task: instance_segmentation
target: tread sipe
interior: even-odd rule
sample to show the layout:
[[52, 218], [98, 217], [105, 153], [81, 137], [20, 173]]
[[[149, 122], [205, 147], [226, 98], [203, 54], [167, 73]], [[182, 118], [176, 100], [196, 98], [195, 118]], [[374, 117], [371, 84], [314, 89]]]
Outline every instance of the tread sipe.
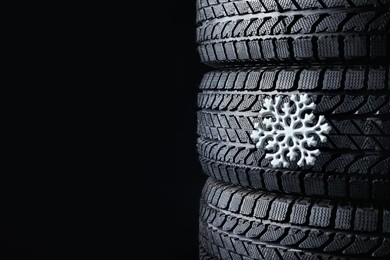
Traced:
[[226, 184], [209, 179], [204, 188], [201, 201], [200, 214], [200, 244], [205, 252], [219, 259], [340, 259], [387, 259], [390, 255], [390, 213], [388, 204], [376, 204], [353, 203], [345, 201], [320, 200], [304, 197], [296, 197], [263, 192]]
[[[198, 20], [200, 24], [197, 29], [197, 38], [201, 60], [205, 63], [214, 67], [238, 64], [242, 65], [270, 63], [330, 63], [345, 63], [358, 62], [362, 64], [373, 61], [377, 63], [386, 63], [390, 53], [389, 49], [390, 33], [390, 1], [373, 1], [369, 0], [357, 1], [285, 1], [281, 0], [261, 1], [241, 1], [227, 2], [204, 7], [198, 10]], [[200, 6], [204, 6], [201, 2]]]
[[281, 12], [296, 10], [321, 9], [328, 9], [340, 7], [346, 8], [361, 7], [365, 7], [367, 8], [387, 5], [390, 0], [297, 0], [293, 1], [289, 0], [197, 0], [197, 8], [198, 12], [197, 21], [200, 22], [206, 20], [225, 16], [238, 15], [242, 15], [252, 13], [264, 13], [276, 11]]
[[[202, 166], [206, 174], [218, 180], [243, 186], [272, 191], [323, 197], [374, 200], [390, 200], [389, 182], [390, 178], [390, 139], [389, 66], [324, 66], [292, 67], [275, 67], [222, 70], [206, 73], [200, 85], [201, 91], [198, 96], [198, 105], [201, 110], [198, 113], [198, 149]], [[254, 123], [259, 122], [259, 112], [265, 99], [277, 96], [287, 97], [305, 92], [314, 100], [316, 107], [313, 112], [317, 116], [323, 115], [331, 128], [325, 143], [318, 141], [317, 148], [321, 151], [314, 165], [300, 167], [293, 163], [287, 167], [273, 167], [265, 156], [265, 150], [256, 148], [250, 136], [254, 129]]]

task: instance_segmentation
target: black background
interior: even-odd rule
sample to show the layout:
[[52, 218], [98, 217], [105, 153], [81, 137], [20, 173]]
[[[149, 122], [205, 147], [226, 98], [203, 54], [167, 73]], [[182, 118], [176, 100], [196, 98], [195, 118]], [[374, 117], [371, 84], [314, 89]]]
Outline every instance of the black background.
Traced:
[[[167, 259], [199, 259], [198, 254], [199, 250], [198, 243], [198, 225], [199, 203], [201, 191], [207, 177], [202, 171], [198, 159], [196, 148], [196, 119], [198, 86], [204, 73], [211, 69], [201, 63], [197, 52], [195, 39], [196, 33], [196, 26], [195, 15], [196, 11], [195, 0], [176, 0], [171, 7], [171, 17], [172, 39], [166, 39], [169, 43], [174, 42], [171, 51], [174, 55], [174, 72], [170, 71], [165, 73], [169, 80], [164, 85], [169, 86], [169, 82], [175, 81], [174, 100], [175, 122], [173, 131], [167, 131], [167, 135], [174, 133], [174, 145], [171, 139], [162, 138], [159, 148], [157, 162], [149, 162], [160, 167], [151, 166], [149, 173], [155, 179], [151, 182], [146, 181], [148, 188], [158, 192], [155, 195], [158, 201], [158, 209], [156, 207], [154, 223], [158, 222], [158, 228], [148, 232], [156, 232], [157, 237], [149, 236], [150, 241], [156, 242], [147, 253], [150, 258], [157, 257]], [[161, 98], [166, 93], [166, 89], [160, 88]]]
[[196, 118], [198, 85], [204, 73], [211, 69], [201, 63], [197, 52], [195, 39], [196, 33], [195, 15], [196, 11], [195, 0], [175, 0], [177, 10], [176, 13], [180, 15], [175, 21], [175, 30], [182, 40], [177, 46], [176, 53], [176, 62], [175, 76], [176, 80], [175, 99], [176, 108], [175, 160], [175, 183], [179, 188], [179, 192], [174, 194], [176, 198], [175, 213], [175, 218], [176, 230], [180, 232], [176, 237], [176, 242], [171, 255], [179, 259], [198, 259], [198, 217], [200, 193], [206, 179], [205, 175], [202, 171], [198, 159], [196, 148]]
[[[81, 191], [88, 194], [86, 199], [81, 199], [83, 195], [75, 194], [74, 182], [79, 183], [83, 173], [69, 176], [74, 170], [67, 172], [56, 181], [42, 177], [37, 180], [37, 175], [27, 171], [21, 176], [11, 173], [12, 180], [6, 182], [8, 188], [3, 201], [8, 201], [8, 205], [3, 205], [3, 214], [8, 215], [6, 219], [2, 216], [0, 251], [0, 259], [41, 259], [47, 254], [48, 248], [44, 241], [50, 240], [58, 245], [57, 238], [42, 233], [51, 231], [72, 244], [66, 250], [56, 252], [61, 254], [77, 247], [85, 250], [88, 255], [95, 253], [99, 254], [100, 250], [109, 248], [109, 241], [115, 238], [125, 243], [121, 247], [125, 254], [132, 254], [132, 240], [136, 237], [143, 250], [142, 259], [198, 259], [198, 221], [199, 201], [202, 188], [207, 178], [201, 170], [196, 150], [196, 118], [198, 85], [204, 73], [211, 69], [201, 63], [196, 48], [195, 0], [175, 0], [169, 3], [160, 1], [164, 6], [164, 10], [155, 10], [162, 15], [152, 19], [160, 19], [159, 27], [154, 27], [152, 31], [147, 31], [150, 41], [158, 54], [166, 54], [166, 57], [155, 56], [151, 52], [146, 66], [141, 66], [143, 71], [152, 72], [141, 76], [153, 83], [150, 88], [144, 87], [154, 95], [145, 102], [157, 111], [154, 115], [163, 116], [167, 124], [150, 126], [153, 118], [147, 117], [144, 128], [156, 129], [161, 138], [152, 138], [149, 145], [143, 145], [150, 156], [140, 156], [145, 160], [142, 164], [143, 171], [141, 180], [144, 188], [134, 197], [125, 196], [106, 199], [111, 193], [106, 182], [113, 175], [113, 190], [117, 190], [118, 183], [123, 182], [125, 192], [133, 187], [139, 187], [138, 183], [130, 182], [122, 172], [124, 181], [118, 181], [115, 170], [106, 171], [101, 185], [95, 185], [99, 189], [89, 192], [92, 180], [97, 181], [97, 174], [90, 177], [84, 177], [86, 182], [79, 184]], [[46, 191], [48, 182], [55, 191], [61, 183], [65, 182], [65, 176], [72, 182], [63, 190], [67, 201], [72, 195], [78, 208], [71, 204], [69, 211], [62, 209], [60, 216], [66, 211], [76, 221], [74, 230], [68, 236], [59, 228], [69, 222], [69, 218], [53, 223], [46, 223], [55, 215], [50, 208], [55, 206], [64, 207], [63, 203], [57, 200], [47, 203], [50, 198], [54, 197], [54, 191]], [[130, 221], [126, 216], [122, 223], [118, 218], [119, 213], [104, 208], [98, 194], [104, 194], [104, 198], [111, 204], [119, 200], [117, 208], [129, 208], [133, 211], [128, 215], [140, 215], [143, 222]], [[85, 232], [101, 241], [102, 247], [94, 244], [90, 247], [86, 245], [89, 238], [79, 230], [84, 230], [85, 223], [92, 226], [93, 233]], [[86, 206], [94, 203], [98, 203], [99, 213], [84, 221], [79, 220], [86, 210]], [[93, 221], [101, 211], [109, 215], [115, 220], [103, 219], [95, 225]], [[25, 162], [26, 169], [41, 169], [41, 165], [49, 161], [44, 156], [35, 167]], [[102, 225], [106, 225], [115, 233], [111, 235], [104, 235]], [[58, 165], [49, 171], [49, 177], [58, 176]], [[133, 201], [140, 199], [141, 207], [133, 206]], [[28, 158], [37, 150], [25, 151]], [[165, 28], [163, 37], [159, 36], [159, 28]], [[13, 164], [18, 166], [23, 159], [19, 159]], [[156, 41], [160, 41], [159, 48], [155, 48]], [[117, 221], [118, 228], [110, 227]], [[89, 166], [85, 172], [92, 172]], [[36, 139], [35, 135], [26, 139]], [[150, 2], [141, 2], [147, 6]], [[32, 129], [28, 126], [22, 129]], [[55, 141], [60, 137], [54, 136]], [[22, 156], [18, 151], [18, 158]], [[14, 170], [19, 173], [24, 171]]]

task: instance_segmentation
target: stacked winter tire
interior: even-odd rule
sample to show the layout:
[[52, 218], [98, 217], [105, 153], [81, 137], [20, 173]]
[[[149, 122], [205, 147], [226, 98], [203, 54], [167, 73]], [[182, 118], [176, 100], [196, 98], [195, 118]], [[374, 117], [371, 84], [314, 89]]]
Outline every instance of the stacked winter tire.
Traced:
[[198, 122], [198, 153], [204, 172], [210, 177], [203, 190], [200, 206], [200, 259], [268, 259], [390, 259], [390, 79], [389, 75], [390, 43], [390, 0], [197, 0], [197, 37], [199, 53], [202, 61], [215, 69], [205, 74], [200, 84]]

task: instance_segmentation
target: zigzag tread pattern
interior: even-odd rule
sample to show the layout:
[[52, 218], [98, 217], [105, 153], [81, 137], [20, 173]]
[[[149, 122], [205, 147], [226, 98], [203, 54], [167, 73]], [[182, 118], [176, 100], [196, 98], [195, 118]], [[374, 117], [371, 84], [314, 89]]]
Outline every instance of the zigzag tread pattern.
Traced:
[[[336, 260], [345, 259], [367, 259], [388, 259], [389, 251], [389, 238], [362, 236], [349, 236], [336, 232], [330, 234], [316, 231], [305, 231], [300, 233], [299, 229], [280, 227], [273, 225], [263, 225], [259, 224], [256, 228], [261, 230], [266, 244], [256, 239], [249, 239], [243, 236], [232, 235], [228, 232], [208, 226], [207, 223], [200, 222], [200, 244], [209, 252], [218, 259], [227, 260], [241, 259], [245, 260], [252, 259], [276, 260], [295, 259], [332, 259]], [[293, 246], [282, 246], [278, 247], [276, 243], [293, 243]], [[269, 239], [274, 243], [268, 243]], [[349, 258], [342, 257], [344, 254]], [[361, 255], [356, 255], [356, 251]], [[301, 243], [297, 245], [294, 243]]]
[[308, 12], [308, 14], [300, 13], [295, 15], [273, 14], [259, 16], [259, 15], [247, 17], [232, 17], [232, 19], [218, 19], [200, 26], [197, 29], [197, 40], [199, 44], [206, 41], [225, 39], [232, 39], [242, 37], [282, 35], [292, 35], [296, 34], [300, 35], [321, 33], [321, 34], [349, 32], [360, 33], [368, 33], [388, 31], [390, 22], [390, 13], [387, 8], [382, 8], [375, 10], [366, 11], [366, 8], [359, 11], [342, 12], [318, 13]]
[[[360, 150], [365, 151], [378, 151], [378, 152], [390, 150], [390, 137], [378, 137], [372, 136], [352, 135], [327, 135], [327, 139], [324, 143], [317, 140], [319, 138], [315, 138], [318, 143], [317, 146], [321, 151], [321, 148], [327, 148], [336, 150], [343, 149], [346, 151]], [[250, 137], [252, 130], [231, 129], [214, 127], [206, 126], [198, 126], [198, 130], [197, 132], [199, 136], [205, 139], [209, 139], [218, 141], [229, 142], [237, 142], [245, 144], [255, 145], [255, 143]]]
[[372, 60], [386, 64], [390, 53], [389, 48], [390, 33], [389, 35], [390, 18], [389, 3], [385, 5], [371, 9], [364, 7], [353, 9], [344, 7], [343, 12], [338, 11], [326, 12], [313, 10], [290, 14], [276, 13], [256, 15], [243, 15], [227, 16], [208, 21], [197, 28], [197, 40], [200, 45], [198, 49], [202, 62], [216, 67], [234, 63], [291, 62], [312, 61], [319, 62], [340, 60], [345, 63], [353, 61], [366, 62]]
[[[343, 153], [322, 151], [318, 156], [314, 165], [306, 165], [302, 167], [297, 166], [295, 162], [291, 162], [289, 168], [280, 168], [286, 170], [300, 170], [316, 172], [333, 172], [346, 174], [353, 173], [372, 175], [388, 175], [390, 171], [390, 157], [388, 156], [376, 154], [354, 153]], [[244, 145], [233, 143], [221, 142], [213, 140], [207, 140], [202, 138], [198, 138], [197, 147], [199, 155], [212, 160], [246, 166], [259, 167], [265, 167], [272, 168], [272, 167], [269, 160], [265, 158], [265, 152], [266, 151], [254, 148], [249, 148]]]
[[[322, 254], [307, 253], [302, 251], [289, 252], [285, 249], [274, 247], [268, 247], [265, 245], [259, 244], [255, 244], [245, 241], [239, 241], [239, 239], [234, 237], [231, 238], [224, 233], [219, 233], [218, 231], [208, 227], [205, 223], [200, 222], [199, 229], [200, 229], [199, 242], [203, 251], [200, 255], [200, 260], [271, 260], [277, 260], [294, 259], [294, 260], [307, 259], [347, 260], [345, 258], [335, 258]], [[223, 241], [232, 245], [234, 250], [244, 250], [242, 255], [235, 251], [224, 248], [218, 241]], [[238, 247], [241, 249], [236, 249]]]
[[[203, 189], [200, 213], [200, 234], [220, 247], [226, 250], [258, 259], [263, 259], [250, 254], [248, 248], [244, 249], [247, 245], [241, 245], [244, 241], [263, 247], [269, 245], [286, 249], [306, 250], [304, 252], [321, 253], [337, 256], [350, 256], [358, 254], [359, 257], [382, 257], [390, 255], [389, 230], [390, 219], [388, 204], [380, 205], [367, 204], [362, 205], [345, 201], [319, 200], [303, 197], [296, 197], [252, 190], [232, 185], [225, 184], [209, 179]], [[265, 259], [278, 259], [269, 257]], [[217, 236], [207, 236], [213, 234]]]
[[268, 191], [279, 192], [290, 194], [296, 194], [309, 195], [315, 197], [339, 198], [355, 200], [365, 200], [386, 201], [390, 199], [390, 176], [383, 176], [355, 174], [342, 174], [335, 172], [324, 173], [320, 172], [310, 172], [273, 169], [262, 167], [252, 167], [221, 162], [200, 156], [200, 162], [204, 173], [213, 179], [246, 187]]
[[198, 46], [198, 52], [202, 62], [212, 67], [220, 67], [240, 65], [259, 64], [270, 63], [268, 64], [283, 63], [289, 64], [291, 62], [304, 64], [310, 62], [324, 63], [328, 62], [357, 63], [368, 63], [374, 61], [379, 64], [386, 64], [390, 53], [389, 48], [390, 36], [389, 32], [384, 34], [372, 36], [355, 34], [326, 36], [319, 37], [315, 36], [307, 36], [276, 38], [269, 37], [264, 39], [244, 40], [236, 40], [205, 44]]
[[[291, 3], [299, 9], [324, 8], [336, 7], [339, 6], [352, 7], [368, 5], [385, 5], [390, 3], [390, 0], [321, 0], [295, 0], [295, 3]], [[282, 11], [280, 10], [271, 8], [279, 8], [287, 4], [285, 0], [196, 0], [197, 9], [223, 4], [230, 3], [247, 2], [251, 2], [255, 5], [258, 5], [268, 7], [263, 11], [268, 11], [272, 9], [271, 11]]]
[[[321, 142], [318, 137], [315, 137], [318, 148], [341, 149], [349, 150], [376, 151], [390, 151], [390, 120], [388, 121], [362, 119], [348, 120], [334, 120], [327, 118], [328, 123], [332, 126], [331, 132], [327, 136], [326, 142]], [[255, 116], [248, 116], [243, 113], [236, 115], [228, 115], [221, 113], [209, 113], [202, 111], [198, 111], [198, 117], [197, 132], [200, 137], [208, 139], [226, 142], [231, 142], [255, 145], [255, 143], [250, 136], [254, 129], [254, 123], [260, 120]], [[357, 128], [358, 125], [362, 128]]]
[[[333, 114], [346, 116], [349, 115], [368, 115], [373, 116], [390, 114], [390, 104], [389, 100], [390, 92], [386, 93], [382, 95], [355, 95], [351, 94], [341, 95], [338, 93], [331, 95], [331, 93], [319, 94], [309, 92], [310, 97], [316, 104], [316, 108], [313, 112], [316, 114], [331, 115]], [[217, 90], [212, 92], [204, 92], [198, 94], [198, 107], [202, 109], [206, 109], [228, 111], [240, 111], [259, 112], [265, 99], [271, 99], [275, 96], [282, 96], [286, 102], [292, 93], [280, 92], [273, 92], [272, 94], [262, 93], [250, 93], [235, 91], [231, 93], [221, 93]], [[293, 94], [303, 94], [302, 92]]]
[[233, 91], [260, 91], [264, 92], [281, 91], [303, 91], [307, 92], [320, 91], [329, 92], [329, 94], [339, 91], [345, 91], [345, 93], [358, 93], [366, 95], [372, 94], [378, 91], [388, 91], [390, 88], [390, 81], [389, 77], [390, 71], [390, 66], [384, 66], [302, 66], [298, 67], [294, 66], [286, 67], [251, 68], [223, 70], [212, 71], [205, 74], [202, 79], [199, 86], [200, 90]]
[[302, 0], [293, 1], [287, 0], [245, 0], [246, 1], [238, 0], [223, 1], [213, 0], [207, 1], [199, 0], [197, 2], [197, 12], [196, 21], [199, 23], [208, 20], [229, 16], [251, 14], [273, 12], [283, 12], [296, 10], [337, 8], [344, 7], [350, 8], [363, 6], [366, 8], [381, 6], [388, 4], [389, 0], [354, 0], [350, 1], [344, 0], [325, 0], [321, 1], [317, 0], [312, 1]]

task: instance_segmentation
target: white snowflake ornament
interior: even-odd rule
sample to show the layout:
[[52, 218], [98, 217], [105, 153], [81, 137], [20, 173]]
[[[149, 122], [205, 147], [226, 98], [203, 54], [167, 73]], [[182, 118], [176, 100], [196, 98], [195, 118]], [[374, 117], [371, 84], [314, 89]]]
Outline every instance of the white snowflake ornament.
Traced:
[[292, 95], [289, 102], [283, 102], [282, 97], [276, 96], [274, 100], [269, 98], [264, 100], [263, 108], [259, 111], [260, 121], [254, 125], [256, 129], [252, 132], [251, 137], [256, 143], [256, 148], [264, 148], [274, 153], [266, 153], [266, 158], [270, 158], [272, 166], [277, 167], [281, 166], [288, 167], [290, 163], [298, 159], [297, 166], [311, 165], [315, 164], [316, 156], [321, 152], [317, 149], [307, 149], [318, 145], [313, 136], [318, 136], [321, 142], [325, 142], [326, 138], [325, 134], [328, 134], [331, 128], [325, 121], [324, 115], [320, 115], [315, 121], [316, 117], [312, 112], [315, 108], [316, 104], [309, 98], [307, 94], [301, 95]]

